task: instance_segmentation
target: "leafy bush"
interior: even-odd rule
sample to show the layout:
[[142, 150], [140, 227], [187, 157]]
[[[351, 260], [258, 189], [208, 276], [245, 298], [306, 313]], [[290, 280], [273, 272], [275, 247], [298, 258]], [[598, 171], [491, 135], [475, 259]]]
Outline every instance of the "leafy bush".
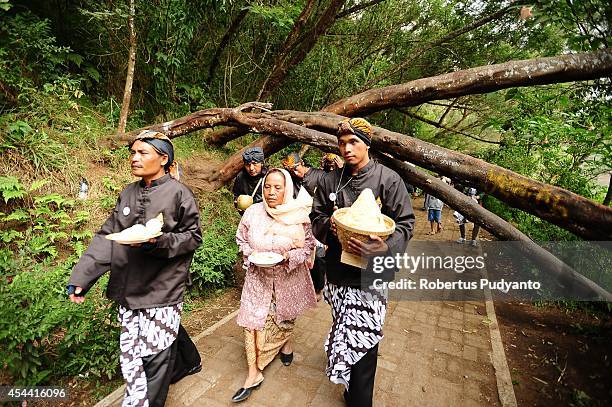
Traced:
[[0, 345], [4, 351], [0, 353], [0, 363], [15, 380], [16, 385], [35, 385], [59, 376], [75, 376], [82, 373], [94, 375], [111, 377], [116, 373], [118, 358], [118, 325], [115, 321], [116, 310], [102, 297], [101, 292], [107, 281], [103, 279], [96, 289], [90, 292], [84, 304], [69, 304], [65, 290], [71, 267], [71, 263], [65, 263], [49, 270], [39, 268], [34, 271], [21, 273], [15, 276], [11, 283], [0, 288]]
[[8, 125], [8, 131], [5, 136], [0, 135], [0, 153], [4, 152], [4, 150], [16, 152], [31, 163], [36, 170], [41, 170], [45, 172], [49, 172], [53, 170], [58, 170], [64, 167], [68, 161], [67, 155], [64, 146], [49, 137], [44, 130], [33, 130], [27, 122], [19, 120]]
[[229, 233], [229, 231], [235, 231], [235, 228], [225, 228], [221, 225], [208, 228], [203, 234], [203, 243], [196, 251], [191, 267], [192, 280], [195, 288], [201, 290], [208, 288], [218, 288], [224, 286], [230, 281], [231, 275], [231, 271], [236, 261], [238, 251], [235, 241], [235, 233]]
[[[35, 93], [35, 89], [39, 89], [45, 83], [48, 87], [61, 86], [65, 88], [71, 76], [66, 73], [66, 68], [70, 63], [79, 66], [83, 61], [82, 57], [71, 52], [70, 47], [57, 45], [56, 37], [52, 36], [49, 21], [38, 17], [27, 10], [12, 16], [4, 15], [0, 19], [0, 81], [3, 85], [3, 92], [0, 92], [0, 105], [16, 105], [21, 102], [28, 102]], [[76, 87], [73, 91], [78, 89], [79, 79]]]
[[116, 313], [102, 294], [107, 278], [88, 295], [88, 301], [80, 306], [69, 304], [65, 289], [71, 269], [84, 250], [84, 239], [91, 238], [92, 233], [83, 227], [89, 218], [89, 213], [75, 208], [75, 202], [56, 193], [36, 195], [36, 191], [46, 184], [45, 180], [37, 181], [26, 187], [15, 176], [0, 177], [0, 194], [3, 200], [2, 206], [8, 213], [0, 213], [2, 228], [0, 232], [0, 276], [3, 280], [0, 286], [0, 346], [3, 350], [0, 356], [0, 363], [18, 383], [31, 385], [43, 383], [53, 377], [82, 374], [111, 377], [116, 371], [118, 330], [114, 317]]
[[0, 240], [5, 247], [0, 250], [0, 257], [3, 261], [0, 265], [0, 276], [11, 277], [31, 269], [38, 264], [48, 266], [57, 263], [60, 251], [74, 257], [82, 252], [84, 239], [91, 238], [92, 232], [82, 229], [89, 218], [89, 213], [75, 208], [75, 200], [65, 198], [58, 194], [34, 195], [35, 191], [46, 184], [45, 180], [36, 181], [26, 189], [15, 176], [0, 177], [0, 191], [6, 207], [7, 213], [0, 212], [0, 223], [2, 227], [0, 234]]
[[203, 243], [196, 251], [191, 267], [191, 274], [194, 288], [200, 291], [210, 288], [217, 288], [230, 284], [233, 279], [232, 271], [237, 258], [238, 250], [235, 240], [235, 233], [239, 218], [232, 204], [232, 195], [227, 190], [206, 194], [201, 202], [202, 209], [201, 214], [203, 234]]

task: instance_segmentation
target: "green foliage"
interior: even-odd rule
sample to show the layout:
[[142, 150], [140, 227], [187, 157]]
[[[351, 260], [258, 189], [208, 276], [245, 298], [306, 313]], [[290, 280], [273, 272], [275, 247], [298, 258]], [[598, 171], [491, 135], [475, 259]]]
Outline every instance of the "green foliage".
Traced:
[[6, 204], [9, 200], [14, 199], [22, 198], [25, 194], [25, 190], [23, 186], [16, 177], [12, 176], [4, 176], [0, 178], [0, 191]]
[[39, 18], [29, 11], [24, 11], [11, 16], [1, 16], [0, 21], [0, 83], [2, 87], [0, 94], [0, 107], [31, 101], [36, 89], [44, 86], [46, 92], [57, 90], [57, 87], [69, 88], [73, 93], [78, 91], [80, 79], [71, 76], [65, 69], [71, 66], [80, 66], [83, 60], [82, 56], [72, 53], [70, 47], [58, 45], [56, 38], [52, 34], [49, 20]]
[[60, 252], [68, 256], [82, 252], [82, 245], [84, 240], [91, 237], [91, 232], [83, 229], [89, 218], [89, 212], [76, 209], [76, 202], [55, 193], [40, 195], [33, 194], [45, 184], [46, 180], [35, 181], [27, 188], [15, 177], [0, 177], [0, 190], [8, 209], [7, 213], [0, 213], [0, 223], [2, 227], [0, 238], [4, 246], [0, 251], [0, 276], [4, 279], [13, 277], [40, 264], [45, 265], [54, 264], [59, 258]]
[[553, 0], [541, 0], [536, 2], [535, 19], [531, 24], [541, 27], [555, 25], [562, 27], [567, 40], [567, 45], [570, 49], [578, 51], [585, 51], [608, 47], [611, 35], [610, 18], [611, 11], [609, 2], [599, 1], [571, 1], [561, 2]]
[[286, 32], [293, 26], [294, 20], [301, 12], [301, 8], [299, 3], [294, 3], [289, 2], [273, 5], [268, 5], [254, 4], [248, 7], [251, 13], [260, 17], [264, 20], [265, 24], [269, 24]]
[[233, 197], [229, 191], [225, 190], [220, 192], [205, 194], [207, 199], [201, 202], [201, 217], [203, 225], [203, 241], [201, 246], [197, 249], [190, 269], [194, 288], [200, 291], [207, 289], [221, 287], [233, 282], [233, 267], [237, 260], [238, 250], [235, 240], [235, 234], [238, 216], [233, 207], [232, 201]]
[[218, 225], [214, 224], [203, 232], [203, 240], [202, 244], [196, 251], [191, 267], [191, 272], [194, 288], [201, 290], [208, 288], [216, 288], [224, 286], [231, 281], [231, 272], [236, 261], [238, 250], [232, 235], [227, 232], [227, 225]]
[[[612, 168], [611, 128], [609, 120], [611, 110], [609, 105], [592, 94], [562, 84], [545, 90], [523, 90], [515, 89], [506, 93], [506, 108], [499, 120], [492, 120], [489, 124], [503, 135], [501, 147], [484, 155], [486, 160], [534, 179], [566, 189], [591, 199], [597, 199], [602, 189], [593, 182], [596, 176]], [[572, 234], [537, 218], [510, 207], [495, 199], [488, 197], [485, 206], [510, 221], [535, 240], [575, 240]], [[601, 91], [594, 94], [604, 95]]]
[[29, 124], [23, 121], [17, 121], [8, 125], [8, 133], [4, 136], [0, 135], [0, 154], [5, 150], [13, 150], [26, 159], [29, 160], [36, 170], [40, 170], [44, 172], [48, 172], [62, 168], [67, 164], [67, 157], [64, 146], [54, 140], [49, 138], [47, 134], [44, 130], [34, 131]]
[[18, 385], [34, 385], [47, 382], [58, 374], [75, 376], [83, 372], [98, 377], [105, 376], [110, 378], [116, 373], [118, 356], [118, 325], [115, 321], [116, 310], [102, 298], [100, 289], [89, 294], [85, 303], [80, 305], [68, 303], [65, 290], [70, 270], [70, 264], [62, 264], [50, 269], [38, 268], [30, 272], [21, 273], [14, 277], [9, 285], [0, 285], [0, 345], [4, 351], [0, 353], [0, 362]]

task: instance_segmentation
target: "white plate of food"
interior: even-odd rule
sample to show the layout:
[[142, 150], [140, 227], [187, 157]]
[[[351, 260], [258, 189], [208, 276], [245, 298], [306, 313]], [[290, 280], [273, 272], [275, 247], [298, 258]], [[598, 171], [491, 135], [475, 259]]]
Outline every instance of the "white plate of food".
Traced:
[[162, 234], [163, 218], [163, 214], [160, 213], [156, 218], [151, 219], [144, 225], [140, 224], [136, 224], [120, 232], [106, 235], [106, 239], [114, 241], [121, 244], [135, 244], [148, 242], [151, 239], [159, 236]]
[[114, 241], [120, 244], [135, 244], [148, 242], [150, 239], [158, 237], [163, 234], [160, 232], [148, 235], [126, 235], [121, 233], [115, 233], [106, 235], [106, 239]]
[[278, 264], [284, 260], [284, 256], [278, 253], [272, 252], [253, 252], [248, 258], [249, 262], [259, 267], [272, 267]]

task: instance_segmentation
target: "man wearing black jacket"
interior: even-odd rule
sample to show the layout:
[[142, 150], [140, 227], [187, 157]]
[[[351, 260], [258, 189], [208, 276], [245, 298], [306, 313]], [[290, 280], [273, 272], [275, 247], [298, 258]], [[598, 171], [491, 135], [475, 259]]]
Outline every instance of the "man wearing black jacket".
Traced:
[[[239, 196], [244, 195], [251, 196], [254, 203], [262, 202], [262, 190], [261, 183], [267, 171], [264, 162], [265, 157], [262, 147], [253, 147], [245, 150], [242, 155], [243, 159], [243, 169], [237, 174], [232, 191], [234, 196], [234, 203], [237, 208], [237, 201]], [[244, 212], [239, 209], [239, 212]]]
[[[189, 281], [189, 268], [195, 252], [202, 240], [198, 207], [192, 192], [183, 184], [179, 182], [172, 143], [164, 134], [152, 131], [143, 131], [130, 146], [132, 174], [142, 179], [131, 184], [121, 192], [113, 212], [93, 238], [91, 243], [74, 268], [69, 281], [68, 292], [70, 300], [75, 303], [83, 303], [85, 295], [100, 277], [110, 269], [110, 276], [106, 295], [119, 304], [119, 321], [121, 325], [120, 344], [121, 352], [120, 361], [122, 373], [127, 385], [123, 402], [123, 406], [164, 406], [170, 384], [201, 370], [201, 359], [195, 346], [180, 323], [185, 288]], [[162, 234], [143, 243], [122, 244], [106, 239], [108, 235], [122, 231], [136, 224], [144, 224], [162, 213], [163, 217]]]
[[[394, 256], [405, 252], [408, 242], [412, 235], [415, 219], [410, 198], [403, 180], [392, 170], [370, 159], [368, 153], [373, 129], [366, 120], [359, 118], [345, 120], [338, 125], [338, 144], [346, 165], [340, 170], [332, 171], [322, 178], [315, 194], [311, 217], [313, 233], [317, 239], [328, 246], [325, 258], [327, 279], [324, 295], [332, 310], [333, 324], [325, 344], [328, 361], [326, 372], [331, 381], [346, 386], [345, 399], [349, 406], [371, 406], [376, 368], [378, 344], [383, 337], [382, 330], [386, 309], [386, 293], [369, 287], [368, 282], [372, 276], [370, 265], [364, 270], [340, 262], [342, 249], [336, 234], [336, 228], [331, 216], [336, 209], [351, 206], [365, 188], [371, 189], [381, 205], [381, 212], [394, 220], [396, 225], [394, 233], [385, 241], [374, 235], [365, 243], [353, 238], [349, 244], [352, 250], [366, 258], [377, 256]], [[384, 280], [393, 280], [395, 270], [388, 270], [375, 276]]]

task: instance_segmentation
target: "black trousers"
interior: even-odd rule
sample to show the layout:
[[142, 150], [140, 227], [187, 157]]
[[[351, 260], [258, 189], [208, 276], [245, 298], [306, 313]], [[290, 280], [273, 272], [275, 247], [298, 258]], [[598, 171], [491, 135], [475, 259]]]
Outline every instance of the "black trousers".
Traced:
[[175, 364], [176, 358], [177, 340], [168, 348], [154, 355], [143, 357], [143, 365], [147, 380], [147, 396], [150, 407], [160, 407], [164, 406], [168, 392], [173, 369]]
[[376, 370], [377, 366], [378, 343], [364, 355], [356, 364], [351, 367], [351, 375], [348, 392], [345, 394], [348, 407], [371, 407], [372, 403]]
[[201, 364], [201, 358], [195, 345], [182, 325], [180, 325], [176, 342], [178, 346], [177, 348], [176, 363], [173, 370], [172, 380], [171, 383], [174, 383], [184, 376], [184, 374], [193, 368]]
[[143, 365], [147, 380], [147, 396], [150, 407], [163, 407], [166, 400], [170, 384], [174, 382], [176, 377], [180, 377], [185, 372], [200, 364], [201, 360], [200, 356], [195, 345], [191, 340], [184, 328], [180, 324], [177, 338], [170, 347], [157, 354], [149, 356], [143, 358]]
[[314, 287], [315, 292], [319, 293], [323, 289], [325, 282], [325, 270], [326, 266], [325, 259], [325, 248], [321, 247], [316, 247], [315, 258], [313, 267], [310, 272]]

